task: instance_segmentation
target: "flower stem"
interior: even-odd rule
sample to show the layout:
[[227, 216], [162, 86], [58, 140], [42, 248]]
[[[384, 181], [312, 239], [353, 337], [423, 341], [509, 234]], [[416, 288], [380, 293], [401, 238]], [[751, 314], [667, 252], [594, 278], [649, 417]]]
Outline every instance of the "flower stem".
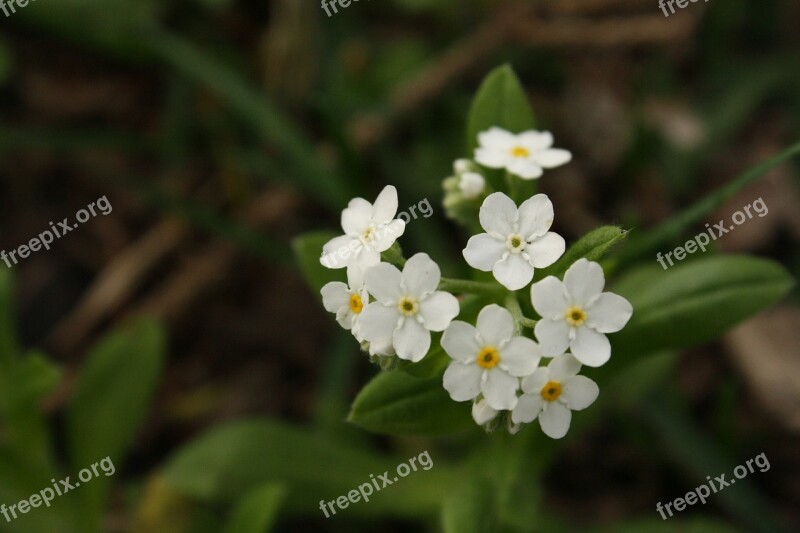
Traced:
[[492, 282], [483, 282], [468, 280], [445, 278], [441, 278], [438, 289], [454, 293], [468, 293], [490, 295], [497, 295], [505, 290], [500, 286]]
[[515, 294], [513, 293], [507, 293], [505, 300], [505, 306], [510, 312], [514, 320], [514, 335], [520, 335], [522, 332], [522, 321], [524, 318], [523, 313]]
[[390, 248], [381, 253], [381, 258], [382, 260], [389, 263], [402, 269], [406, 262], [399, 244], [395, 242]]
[[534, 329], [538, 321], [536, 320], [525, 317], [521, 317], [520, 323], [523, 327], [527, 327], [531, 329]]

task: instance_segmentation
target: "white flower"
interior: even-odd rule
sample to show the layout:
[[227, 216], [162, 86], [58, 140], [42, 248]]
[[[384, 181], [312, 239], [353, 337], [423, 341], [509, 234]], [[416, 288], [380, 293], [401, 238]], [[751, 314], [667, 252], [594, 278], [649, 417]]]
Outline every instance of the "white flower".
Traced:
[[483, 166], [491, 168], [504, 168], [509, 172], [524, 179], [530, 179], [539, 178], [543, 172], [543, 168], [553, 168], [568, 163], [571, 159], [571, 154], [567, 150], [551, 148], [554, 139], [550, 133], [531, 130], [518, 134], [514, 134], [501, 128], [493, 127], [478, 135], [479, 146], [475, 152], [475, 160]]
[[602, 292], [605, 284], [604, 274], [599, 264], [582, 258], [569, 267], [565, 274], [563, 283], [551, 275], [531, 286], [531, 297], [533, 306], [542, 319], [536, 324], [535, 333], [544, 355], [550, 357], [564, 353], [568, 348], [581, 363], [593, 367], [601, 366], [609, 360], [611, 351], [610, 344], [605, 334], [620, 331], [631, 317], [633, 310], [631, 305], [625, 298], [609, 292]]
[[515, 203], [504, 193], [496, 192], [487, 197], [481, 206], [479, 216], [481, 225], [487, 233], [476, 235], [470, 238], [463, 254], [468, 264], [479, 270], [492, 272], [497, 281], [510, 290], [518, 290], [530, 283], [534, 274], [534, 268], [542, 268], [553, 264], [565, 251], [565, 241], [560, 235], [548, 231], [554, 219], [553, 205], [546, 195], [538, 194], [523, 202], [518, 209]]
[[358, 318], [364, 306], [368, 304], [368, 295], [360, 274], [360, 269], [348, 269], [348, 284], [340, 282], [330, 282], [321, 288], [321, 293], [324, 307], [328, 311], [336, 314], [336, 321], [345, 329], [350, 330], [357, 339], [361, 340], [358, 331]]
[[499, 412], [488, 405], [484, 397], [479, 400], [474, 402], [472, 408], [472, 414], [473, 418], [478, 425], [484, 425], [491, 421], [497, 416]]
[[581, 368], [580, 363], [568, 352], [551, 360], [547, 367], [538, 368], [522, 381], [522, 394], [512, 412], [512, 422], [516, 424], [531, 422], [537, 418], [544, 433], [554, 439], [561, 439], [567, 432], [571, 422], [571, 410], [583, 410], [595, 401], [599, 393], [599, 388], [595, 382], [584, 376], [577, 375]]
[[324, 245], [320, 263], [328, 268], [354, 267], [362, 271], [380, 262], [380, 253], [388, 249], [404, 232], [405, 222], [400, 219], [393, 219], [397, 211], [398, 201], [396, 189], [392, 186], [386, 186], [378, 196], [373, 205], [362, 198], [355, 198], [350, 201], [347, 208], [342, 211], [341, 222], [345, 235], [334, 238]]
[[450, 293], [436, 290], [441, 277], [439, 267], [427, 254], [419, 253], [410, 258], [401, 272], [389, 263], [383, 263], [369, 268], [365, 273], [365, 283], [369, 292], [376, 300], [364, 309], [359, 320], [359, 331], [367, 341], [381, 343], [390, 339], [398, 357], [415, 362], [423, 358], [431, 345], [430, 331], [442, 332], [459, 313], [458, 299]]
[[514, 324], [512, 316], [505, 308], [493, 304], [483, 308], [479, 314], [476, 327], [462, 321], [453, 321], [443, 335], [441, 345], [453, 360], [444, 373], [443, 384], [453, 400], [458, 401], [472, 400], [482, 393], [488, 406], [495, 410], [510, 410], [516, 405], [520, 377], [530, 374], [537, 367], [541, 356], [538, 345], [531, 339], [513, 336]]
[[473, 164], [469, 159], [465, 159], [461, 158], [463, 159], [458, 159], [454, 161], [453, 166], [454, 171], [456, 175], [460, 175], [473, 169]]
[[459, 188], [464, 198], [471, 199], [477, 198], [484, 192], [486, 183], [482, 175], [475, 172], [463, 172], [459, 178]]

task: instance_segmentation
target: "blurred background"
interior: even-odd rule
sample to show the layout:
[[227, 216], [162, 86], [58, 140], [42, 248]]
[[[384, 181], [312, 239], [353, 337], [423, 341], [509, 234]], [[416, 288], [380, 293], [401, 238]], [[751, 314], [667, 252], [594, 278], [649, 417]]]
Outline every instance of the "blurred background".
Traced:
[[[322, 308], [319, 294], [307, 287], [295, 263], [291, 240], [305, 231], [338, 228], [339, 213], [353, 195], [372, 200], [386, 183], [398, 187], [401, 211], [428, 198], [435, 216], [410, 222], [402, 243], [406, 252], [427, 251], [451, 277], [463, 274], [464, 234], [443, 216], [441, 182], [465, 151], [465, 123], [470, 100], [489, 69], [511, 63], [529, 94], [541, 128], [553, 131], [557, 146], [573, 152], [573, 163], [547, 173], [540, 186], [556, 205], [555, 229], [569, 241], [604, 223], [647, 229], [800, 139], [800, 3], [790, 0], [696, 2], [666, 18], [655, 0], [558, 0], [521, 2], [437, 0], [354, 1], [329, 17], [317, 1], [181, 0], [37, 0], [0, 19], [0, 248], [9, 252], [105, 194], [114, 211], [98, 216], [7, 270], [11, 315], [3, 313], [4, 338], [15, 334], [20, 351], [41, 350], [60, 371], [37, 401], [55, 462], [74, 474], [66, 459], [77, 444], [69, 408], [89, 353], [120, 326], [145, 316], [164, 336], [151, 396], [127, 438], [100, 521], [78, 531], [222, 531], [231, 498], [194, 498], [166, 486], [163, 471], [177, 453], [212, 428], [248, 417], [267, 417], [325, 448], [336, 438], [347, 448], [383, 455], [391, 466], [428, 448], [435, 466], [404, 481], [444, 495], [456, 483], [444, 468], [458, 469], [465, 440], [486, 437], [394, 438], [372, 436], [344, 422], [350, 401], [377, 370]], [[771, 529], [778, 523], [800, 530], [800, 312], [796, 288], [789, 298], [710, 344], [662, 358], [664, 379], [643, 385], [663, 392], [662, 397], [606, 408], [586, 432], [560, 442], [546, 466], [537, 495], [551, 529], [658, 527], [655, 504], [680, 497], [704, 480], [763, 452], [773, 468], [747, 477], [747, 488], [693, 507], [665, 523], [666, 530]], [[773, 257], [796, 275], [800, 261], [800, 167], [796, 161], [771, 172], [707, 219], [713, 223], [761, 197], [770, 213], [745, 223], [719, 241], [719, 250]], [[275, 531], [305, 528], [324, 531], [440, 529], [435, 510], [420, 504], [411, 512], [392, 510], [390, 488], [381, 503], [361, 503], [328, 520], [316, 509], [277, 505]], [[45, 524], [0, 522], [0, 531], [73, 531], [58, 519]], [[340, 477], [340, 467], [333, 464], [309, 477]], [[343, 494], [308, 489], [313, 501]], [[125, 425], [123, 412], [98, 417]], [[292, 480], [285, 481], [283, 502], [292, 500]], [[1, 502], [14, 503], [13, 491], [0, 489]], [[35, 509], [24, 520], [37, 520], [51, 510]], [[89, 423], [87, 433], [112, 431]], [[273, 452], [258, 448], [254, 461]], [[219, 455], [242, 452], [220, 446]]]

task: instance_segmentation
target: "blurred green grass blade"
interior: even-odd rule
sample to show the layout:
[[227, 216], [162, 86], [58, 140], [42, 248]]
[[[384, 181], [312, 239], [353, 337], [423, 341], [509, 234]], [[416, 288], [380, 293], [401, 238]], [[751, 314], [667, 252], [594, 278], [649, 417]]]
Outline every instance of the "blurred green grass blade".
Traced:
[[342, 177], [325, 168], [320, 162], [312, 144], [290, 118], [284, 115], [280, 109], [269, 100], [266, 94], [248, 83], [234, 70], [214, 59], [205, 51], [178, 36], [163, 32], [152, 32], [144, 43], [148, 48], [170, 66], [209, 89], [220, 97], [239, 115], [240, 119], [250, 124], [259, 134], [263, 140], [281, 149], [288, 157], [293, 167], [289, 172], [293, 181], [325, 205], [338, 209], [345, 205], [351, 196], [349, 183]]
[[[109, 456], [118, 472], [140, 426], [147, 415], [161, 372], [165, 355], [165, 333], [161, 325], [150, 319], [143, 318], [106, 336], [92, 349], [78, 375], [74, 391], [67, 413], [67, 438], [73, 471], [77, 472]], [[97, 526], [106, 501], [112, 478], [101, 474], [82, 486], [79, 494], [84, 503], [82, 514], [88, 528], [93, 529]]]
[[659, 251], [661, 247], [668, 246], [677, 239], [692, 224], [696, 223], [719, 207], [726, 201], [755, 180], [792, 157], [800, 153], [800, 143], [796, 143], [781, 153], [759, 164], [740, 175], [727, 185], [651, 230], [641, 232], [639, 237], [633, 237], [621, 251], [617, 258], [618, 265], [626, 265], [634, 261], [644, 259], [646, 255], [652, 254], [655, 262], [655, 253]]
[[[330, 501], [371, 481], [370, 474], [377, 476], [386, 471], [393, 472], [401, 460], [378, 456], [373, 452], [332, 436], [326, 436], [323, 443], [315, 432], [271, 419], [249, 419], [224, 424], [213, 429], [177, 452], [163, 468], [164, 478], [169, 485], [188, 496], [208, 502], [230, 503], [238, 500], [255, 487], [270, 482], [283, 484], [288, 492], [284, 508], [287, 513], [324, 517], [319, 507], [320, 499]], [[411, 518], [431, 517], [437, 513], [443, 497], [441, 487], [452, 483], [452, 473], [446, 466], [437, 463], [430, 471], [420, 470], [392, 485], [390, 490], [374, 493], [368, 502], [352, 503], [342, 514], [353, 517], [390, 515]]]
[[459, 483], [449, 491], [442, 508], [442, 528], [444, 533], [481, 533], [493, 531], [497, 531], [498, 526], [497, 505], [496, 496], [493, 485], [487, 480], [476, 477], [472, 477]]
[[285, 488], [279, 484], [269, 483], [258, 487], [249, 492], [236, 506], [223, 533], [268, 533], [272, 529], [286, 494]]
[[567, 249], [563, 256], [552, 266], [536, 270], [536, 279], [538, 280], [551, 275], [562, 278], [567, 269], [578, 259], [585, 258], [591, 261], [597, 261], [607, 254], [610, 249], [625, 239], [629, 233], [618, 226], [602, 226], [588, 233]]
[[[691, 485], [692, 478], [697, 480], [696, 486], [707, 483], [706, 476], [714, 477], [726, 473], [726, 480], [734, 479], [733, 469], [747, 458], [732, 459], [703, 435], [700, 429], [693, 424], [690, 415], [677, 406], [675, 402], [664, 397], [655, 396], [640, 405], [646, 420], [653, 428], [668, 451], [693, 477], [687, 480]], [[748, 478], [768, 474], [757, 471], [737, 483], [724, 488], [709, 496], [709, 500], [718, 502], [732, 515], [743, 521], [754, 531], [787, 531], [778, 522], [762, 496], [754, 487], [756, 481]], [[686, 486], [686, 492], [692, 490], [693, 486]], [[674, 494], [675, 499], [683, 494]]]

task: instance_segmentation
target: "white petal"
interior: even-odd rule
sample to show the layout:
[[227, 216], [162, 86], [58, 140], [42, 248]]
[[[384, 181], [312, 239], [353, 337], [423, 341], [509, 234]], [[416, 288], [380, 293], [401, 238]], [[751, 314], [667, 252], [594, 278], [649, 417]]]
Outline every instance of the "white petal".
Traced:
[[597, 300], [587, 307], [587, 324], [592, 328], [601, 333], [613, 333], [621, 330], [632, 316], [633, 310], [632, 306], [629, 301], [622, 297], [612, 293], [606, 292], [601, 294]]
[[550, 371], [550, 379], [560, 381], [576, 375], [581, 370], [581, 364], [574, 356], [569, 353], [565, 353], [552, 359], [548, 366], [548, 370]]
[[364, 276], [365, 285], [369, 293], [378, 301], [386, 303], [393, 303], [403, 296], [403, 292], [402, 284], [403, 278], [401, 272], [395, 267], [388, 263], [381, 263], [366, 270]]
[[553, 264], [561, 257], [565, 250], [565, 240], [559, 235], [553, 232], [547, 232], [544, 236], [537, 238], [526, 246], [525, 250], [531, 258], [532, 265], [537, 268], [544, 268]]
[[533, 237], [538, 237], [544, 235], [550, 228], [554, 219], [554, 206], [546, 194], [537, 194], [522, 203], [519, 208], [518, 232], [528, 241], [533, 240]]
[[458, 362], [454, 362], [449, 365], [444, 374], [443, 379], [443, 385], [454, 401], [465, 401], [474, 399], [480, 392], [481, 377], [483, 370], [476, 364], [463, 364]]
[[553, 143], [553, 135], [549, 132], [543, 131], [529, 130], [518, 135], [518, 140], [522, 146], [532, 152], [537, 152], [551, 147]]
[[510, 154], [505, 150], [492, 148], [480, 147], [475, 150], [475, 161], [481, 165], [490, 168], [504, 168], [510, 158]]
[[525, 158], [513, 158], [507, 166], [507, 170], [511, 173], [523, 179], [535, 179], [541, 177], [543, 173], [542, 167], [532, 160]]
[[419, 298], [427, 294], [436, 290], [441, 278], [441, 273], [438, 265], [425, 253], [418, 253], [408, 259], [403, 269], [403, 274], [406, 289], [409, 295]]
[[486, 399], [488, 405], [497, 410], [510, 410], [515, 407], [517, 400], [516, 392], [519, 386], [519, 380], [500, 369], [495, 368], [486, 372], [486, 378], [481, 385], [481, 391]]
[[512, 422], [517, 423], [529, 423], [536, 419], [542, 410], [544, 400], [538, 392], [535, 394], [525, 394], [519, 397], [517, 403], [512, 412]]
[[401, 327], [395, 330], [393, 338], [393, 344], [399, 358], [415, 362], [417, 362], [423, 358], [429, 350], [431, 342], [430, 332], [423, 327], [418, 321], [413, 318], [406, 318]]
[[483, 233], [474, 236], [469, 239], [467, 246], [463, 251], [463, 255], [467, 263], [472, 267], [485, 272], [491, 271], [495, 263], [499, 261], [507, 250], [506, 242], [495, 238], [487, 233]]
[[531, 159], [540, 166], [546, 168], [553, 168], [568, 163], [572, 158], [571, 154], [569, 151], [561, 149], [547, 149], [535, 152], [531, 155]]
[[553, 276], [549, 276], [531, 286], [531, 299], [533, 307], [542, 318], [562, 320], [569, 305], [562, 282]]
[[566, 435], [571, 423], [571, 412], [566, 406], [556, 401], [554, 402], [545, 402], [544, 408], [543, 412], [539, 415], [539, 422], [543, 432], [550, 437], [554, 439], [559, 439]]
[[357, 315], [350, 310], [349, 307], [344, 307], [339, 309], [336, 314], [336, 320], [343, 329], [351, 330], [354, 326]]
[[453, 166], [454, 172], [457, 176], [471, 171], [472, 165], [471, 161], [468, 159], [462, 158], [454, 161]]
[[361, 246], [359, 241], [359, 246], [357, 249], [355, 254], [348, 259], [347, 264], [348, 268], [355, 268], [360, 271], [363, 272], [372, 267], [380, 264], [380, 253], [371, 247]]
[[459, 188], [464, 198], [471, 199], [478, 197], [485, 189], [486, 182], [482, 175], [474, 172], [465, 172], [460, 176], [459, 183]]
[[388, 249], [399, 237], [403, 235], [405, 227], [405, 222], [400, 219], [395, 219], [388, 223], [381, 224], [375, 231], [375, 237], [371, 244], [372, 247], [379, 252], [382, 252]]
[[400, 317], [399, 313], [395, 307], [387, 307], [382, 304], [377, 302], [373, 302], [365, 307], [360, 314], [359, 319], [359, 332], [367, 341], [374, 342], [381, 342], [392, 337]]
[[599, 389], [596, 383], [587, 377], [578, 375], [564, 380], [562, 384], [562, 397], [565, 401], [568, 408], [572, 410], [581, 410], [586, 408], [592, 404], [597, 398], [599, 394]]
[[598, 333], [585, 326], [577, 328], [575, 339], [570, 342], [570, 350], [577, 360], [583, 364], [592, 367], [598, 367], [603, 365], [609, 360], [611, 353], [610, 343], [604, 334]]
[[538, 367], [533, 373], [522, 380], [521, 385], [522, 391], [526, 394], [531, 394], [540, 395], [541, 390], [548, 381], [550, 381], [550, 372], [548, 368], [544, 367]]
[[544, 357], [552, 357], [560, 355], [566, 351], [569, 345], [569, 335], [570, 329], [564, 318], [555, 320], [544, 318], [537, 322], [535, 329], [535, 335], [539, 343], [540, 349]]
[[478, 138], [479, 146], [500, 149], [505, 149], [510, 147], [517, 142], [517, 136], [514, 134], [508, 131], [498, 127], [491, 127], [490, 129], [479, 133]]
[[348, 286], [341, 282], [329, 282], [321, 288], [321, 294], [324, 308], [329, 312], [336, 313], [343, 307], [349, 307], [350, 293]]
[[480, 209], [479, 216], [481, 225], [485, 231], [504, 237], [514, 232], [514, 229], [517, 218], [517, 209], [516, 205], [511, 198], [501, 192], [495, 192], [488, 196], [484, 201]]
[[514, 337], [501, 349], [500, 356], [501, 357], [500, 366], [513, 376], [520, 377], [526, 376], [532, 373], [538, 365], [541, 358], [541, 354], [538, 346], [533, 340], [523, 337]]
[[360, 291], [364, 284], [364, 272], [360, 269], [353, 265], [347, 269], [347, 273], [348, 285], [351, 290], [356, 292]]
[[447, 292], [441, 291], [436, 291], [423, 300], [419, 302], [419, 314], [423, 318], [425, 327], [430, 331], [439, 332], [444, 331], [455, 317], [458, 315], [460, 309], [458, 299], [453, 295]]
[[496, 263], [492, 270], [494, 276], [496, 280], [510, 290], [514, 291], [522, 288], [532, 281], [534, 272], [534, 267], [520, 254], [515, 254], [511, 253]]
[[323, 246], [323, 252], [320, 258], [320, 263], [327, 268], [336, 269], [346, 267], [353, 254], [356, 243], [360, 244], [357, 238], [349, 235], [344, 235], [333, 238]]
[[453, 359], [463, 363], [474, 362], [481, 348], [477, 340], [478, 331], [474, 326], [462, 321], [453, 321], [447, 328], [444, 333], [441, 340], [441, 344], [447, 354]]
[[372, 209], [372, 220], [377, 224], [387, 223], [393, 219], [397, 211], [398, 205], [398, 198], [396, 188], [388, 184], [381, 192], [376, 199]]
[[385, 339], [369, 342], [369, 351], [370, 355], [392, 356], [396, 354], [392, 342], [391, 337]]
[[507, 341], [513, 336], [514, 324], [512, 316], [506, 309], [495, 304], [491, 304], [483, 308], [478, 315], [476, 325], [479, 334], [484, 345], [492, 346], [496, 348]]
[[483, 425], [494, 419], [497, 415], [498, 411], [490, 407], [484, 399], [479, 400], [481, 401], [473, 403], [472, 412], [473, 418], [478, 425]]
[[564, 284], [567, 292], [573, 304], [581, 306], [589, 304], [601, 293], [605, 283], [603, 270], [598, 263], [589, 261], [585, 258], [581, 258], [570, 266], [566, 272], [564, 278]]
[[355, 198], [349, 201], [348, 207], [343, 210], [341, 216], [341, 225], [346, 234], [359, 236], [363, 231], [367, 229], [371, 221], [373, 210], [373, 206], [366, 200], [362, 198]]

